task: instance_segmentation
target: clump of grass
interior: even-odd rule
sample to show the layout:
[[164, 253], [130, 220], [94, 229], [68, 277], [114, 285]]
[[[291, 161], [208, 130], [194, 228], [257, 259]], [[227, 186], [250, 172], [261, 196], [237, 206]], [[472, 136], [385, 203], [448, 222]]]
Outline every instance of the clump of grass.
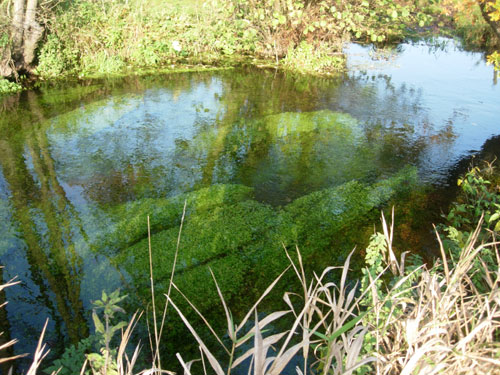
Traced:
[[[497, 373], [500, 366], [499, 350], [500, 320], [500, 272], [497, 242], [485, 243], [478, 243], [482, 223], [481, 219], [476, 229], [471, 235], [456, 262], [450, 262], [438, 236], [442, 259], [429, 268], [424, 265], [410, 271], [404, 269], [404, 257], [399, 267], [391, 267], [396, 275], [394, 286], [380, 300], [376, 291], [372, 291], [373, 305], [372, 319], [368, 327], [375, 340], [376, 369], [378, 374], [414, 374], [490, 374]], [[493, 248], [496, 254], [496, 266], [492, 268], [481, 260], [481, 253], [487, 248]], [[394, 265], [395, 256], [391, 244], [392, 232], [386, 236], [386, 249], [390, 257], [387, 263]], [[480, 292], [476, 283], [472, 281], [472, 276], [480, 276], [483, 284]], [[480, 267], [474, 262], [480, 259]]]

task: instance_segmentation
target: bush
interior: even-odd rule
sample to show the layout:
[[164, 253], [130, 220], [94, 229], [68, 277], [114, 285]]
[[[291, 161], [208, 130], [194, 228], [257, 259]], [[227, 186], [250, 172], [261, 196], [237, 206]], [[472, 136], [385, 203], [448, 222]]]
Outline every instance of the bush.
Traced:
[[5, 94], [10, 94], [21, 91], [22, 90], [22, 86], [18, 83], [9, 81], [9, 80], [2, 78], [0, 78], [0, 95]]

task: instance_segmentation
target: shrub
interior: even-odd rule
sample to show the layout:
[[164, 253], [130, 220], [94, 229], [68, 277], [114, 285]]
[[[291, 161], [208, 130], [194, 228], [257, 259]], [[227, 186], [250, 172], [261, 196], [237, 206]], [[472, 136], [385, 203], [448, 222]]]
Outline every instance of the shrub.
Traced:
[[22, 86], [18, 83], [9, 81], [9, 80], [2, 78], [0, 78], [0, 95], [5, 94], [11, 94], [22, 90]]

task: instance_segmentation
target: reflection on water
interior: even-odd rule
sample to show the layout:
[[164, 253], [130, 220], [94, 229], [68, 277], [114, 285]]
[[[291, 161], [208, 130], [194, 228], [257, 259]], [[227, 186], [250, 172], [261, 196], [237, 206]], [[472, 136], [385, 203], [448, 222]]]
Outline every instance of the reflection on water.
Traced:
[[[336, 253], [330, 248], [339, 242], [323, 241], [321, 233], [336, 234], [354, 220], [368, 225], [376, 219], [379, 206], [392, 196], [389, 187], [406, 180], [386, 180], [408, 166], [417, 166], [421, 181], [445, 185], [449, 171], [463, 156], [481, 148], [485, 140], [498, 133], [500, 90], [491, 83], [491, 70], [484, 67], [477, 54], [464, 53], [452, 47], [434, 50], [421, 45], [404, 45], [380, 65], [369, 56], [370, 49], [354, 45], [350, 49], [352, 72], [339, 79], [292, 77], [272, 72], [250, 70], [183, 74], [91, 83], [83, 86], [46, 87], [5, 99], [0, 120], [0, 259], [3, 281], [17, 275], [24, 284], [8, 289], [0, 298], [11, 301], [0, 319], [1, 338], [18, 337], [23, 343], [16, 345], [16, 352], [32, 351], [45, 318], [50, 318], [48, 340], [54, 352], [89, 335], [89, 301], [98, 298], [101, 290], [125, 286], [144, 304], [143, 279], [141, 244], [144, 237], [144, 215], [153, 213], [155, 242], [175, 240], [184, 198], [189, 200], [185, 263], [179, 265], [185, 285], [199, 285], [211, 265], [222, 273], [230, 267], [269, 279], [276, 275], [254, 262], [276, 241], [297, 242], [313, 255], [328, 249], [328, 257]], [[235, 294], [250, 286], [241, 272], [227, 291]], [[169, 263], [158, 258], [159, 279], [168, 275]], [[103, 240], [121, 234], [121, 241]]]
[[[379, 92], [377, 103], [372, 108], [372, 114], [355, 113], [369, 121], [379, 117], [386, 117], [385, 113], [389, 110], [397, 112], [404, 116], [406, 106], [405, 93], [414, 93], [420, 99], [411, 103], [419, 106], [411, 118], [401, 120], [417, 125], [414, 129], [424, 136], [430, 130], [438, 133], [430, 135], [430, 140], [438, 145], [430, 144], [420, 159], [421, 169], [430, 181], [443, 180], [446, 176], [446, 171], [456, 163], [463, 155], [480, 150], [486, 139], [498, 134], [498, 127], [500, 88], [493, 79], [494, 71], [492, 66], [486, 66], [483, 54], [466, 52], [453, 42], [445, 39], [437, 39], [432, 47], [426, 47], [423, 42], [410, 45], [402, 45], [387, 58], [381, 57], [373, 49], [352, 44], [348, 50], [350, 70], [352, 78], [364, 80], [369, 88]], [[440, 141], [456, 137], [444, 147]]]

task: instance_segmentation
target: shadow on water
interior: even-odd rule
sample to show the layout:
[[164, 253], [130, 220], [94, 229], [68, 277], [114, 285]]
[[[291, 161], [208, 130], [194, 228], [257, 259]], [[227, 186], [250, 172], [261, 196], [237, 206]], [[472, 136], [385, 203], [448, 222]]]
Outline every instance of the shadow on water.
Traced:
[[[430, 225], [448, 205], [450, 186], [454, 186], [455, 169], [463, 171], [457, 162], [464, 154], [461, 133], [464, 121], [479, 121], [474, 116], [481, 106], [466, 111], [459, 105], [438, 113], [429, 103], [429, 92], [413, 82], [402, 82], [393, 74], [382, 72], [326, 79], [285, 75], [251, 69], [219, 72], [178, 74], [46, 87], [12, 96], [3, 102], [0, 123], [0, 262], [7, 266], [1, 272], [4, 281], [18, 274], [23, 285], [10, 288], [1, 297], [10, 301], [0, 320], [5, 336], [21, 338], [15, 352], [32, 352], [45, 318], [50, 318], [48, 341], [56, 358], [62, 349], [93, 332], [90, 322], [90, 301], [99, 298], [101, 290], [126, 289], [128, 312], [149, 305], [149, 268], [146, 219], [150, 215], [155, 279], [159, 298], [168, 286], [184, 200], [188, 203], [175, 282], [212, 319], [223, 315], [208, 268], [215, 272], [224, 294], [240, 314], [286, 265], [281, 243], [292, 248], [298, 243], [311, 270], [342, 262], [354, 245], [363, 250], [381, 209], [396, 205], [401, 244], [432, 254]], [[191, 351], [192, 342], [177, 319], [169, 315], [164, 353]], [[497, 148], [490, 139], [483, 146], [485, 154]], [[187, 305], [178, 294], [174, 298], [187, 310]], [[360, 249], [357, 267], [361, 265], [363, 253]], [[221, 332], [224, 322], [214, 323]], [[147, 334], [144, 326], [138, 332]]]

